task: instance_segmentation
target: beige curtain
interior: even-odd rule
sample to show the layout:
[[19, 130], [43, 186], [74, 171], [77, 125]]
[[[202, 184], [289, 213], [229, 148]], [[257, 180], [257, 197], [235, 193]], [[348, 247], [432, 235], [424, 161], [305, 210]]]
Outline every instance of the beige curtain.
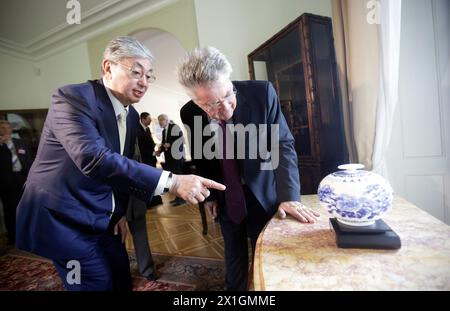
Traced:
[[379, 1], [357, 0], [331, 0], [332, 6], [332, 16], [336, 53], [338, 74], [344, 117], [344, 124], [347, 144], [351, 163], [363, 163], [368, 171], [372, 169], [372, 158], [375, 134], [377, 107], [377, 100], [379, 88], [379, 58], [378, 27], [377, 23], [371, 23], [374, 15], [372, 4], [377, 4]]

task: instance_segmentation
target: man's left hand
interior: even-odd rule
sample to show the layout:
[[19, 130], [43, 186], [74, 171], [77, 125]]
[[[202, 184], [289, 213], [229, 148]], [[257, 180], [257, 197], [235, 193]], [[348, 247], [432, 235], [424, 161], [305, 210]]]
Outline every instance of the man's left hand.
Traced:
[[128, 232], [127, 223], [126, 225], [126, 220], [125, 216], [122, 216], [122, 217], [119, 221], [114, 227], [114, 235], [120, 234], [119, 233], [120, 230], [121, 238], [121, 242], [124, 243]]
[[297, 201], [286, 201], [288, 202], [283, 202], [279, 205], [278, 210], [278, 214], [281, 219], [283, 219], [286, 217], [286, 213], [289, 214], [299, 221], [303, 223], [315, 223], [317, 219], [320, 215], [319, 213], [307, 207], [301, 203]]

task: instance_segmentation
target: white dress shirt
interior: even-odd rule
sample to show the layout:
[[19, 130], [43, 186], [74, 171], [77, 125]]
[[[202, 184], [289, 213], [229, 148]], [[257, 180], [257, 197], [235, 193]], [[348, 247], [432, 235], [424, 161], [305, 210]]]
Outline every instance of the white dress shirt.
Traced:
[[[124, 106], [112, 93], [108, 86], [107, 80], [103, 78], [103, 82], [108, 96], [113, 106], [114, 112], [115, 112], [116, 120], [118, 120], [120, 114], [125, 113], [126, 116], [129, 110], [129, 106]], [[153, 195], [161, 195], [164, 191], [165, 185], [167, 184], [167, 180], [170, 173], [169, 171], [165, 171], [163, 170]], [[115, 209], [115, 204], [114, 195], [112, 192], [112, 213]], [[123, 146], [125, 142], [121, 143], [121, 153], [123, 156]], [[118, 127], [119, 130], [119, 124]], [[125, 136], [126, 138], [126, 133]]]

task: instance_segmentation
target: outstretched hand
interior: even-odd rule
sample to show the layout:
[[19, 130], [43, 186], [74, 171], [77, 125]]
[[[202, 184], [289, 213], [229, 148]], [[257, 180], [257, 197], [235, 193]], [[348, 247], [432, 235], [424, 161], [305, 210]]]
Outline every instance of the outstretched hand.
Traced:
[[177, 175], [173, 174], [173, 181], [169, 191], [170, 192], [192, 204], [196, 204], [202, 202], [210, 195], [210, 191], [207, 189], [214, 189], [222, 191], [226, 189], [224, 185], [216, 182], [212, 180], [208, 179], [195, 175]]
[[315, 223], [320, 214], [317, 212], [297, 201], [286, 201], [288, 202], [283, 202], [279, 205], [278, 210], [278, 214], [281, 219], [283, 219], [286, 217], [286, 213], [290, 215], [299, 221], [303, 223]]

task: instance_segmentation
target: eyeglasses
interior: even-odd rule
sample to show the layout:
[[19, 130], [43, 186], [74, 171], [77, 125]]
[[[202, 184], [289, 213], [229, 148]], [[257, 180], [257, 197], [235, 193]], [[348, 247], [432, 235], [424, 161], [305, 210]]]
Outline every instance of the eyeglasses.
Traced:
[[147, 83], [153, 83], [156, 79], [156, 78], [153, 74], [152, 70], [149, 70], [149, 72], [145, 74], [141, 68], [137, 68], [136, 64], [130, 67], [123, 64], [119, 62], [109, 61], [112, 63], [120, 65], [128, 70], [129, 76], [134, 79], [141, 80], [144, 76]]
[[215, 102], [211, 102], [202, 106], [206, 107], [205, 108], [206, 112], [210, 112], [217, 109], [221, 103], [229, 103], [232, 99], [236, 97], [237, 91], [233, 86], [232, 92], [228, 95], [227, 94], [224, 98], [216, 100]]

